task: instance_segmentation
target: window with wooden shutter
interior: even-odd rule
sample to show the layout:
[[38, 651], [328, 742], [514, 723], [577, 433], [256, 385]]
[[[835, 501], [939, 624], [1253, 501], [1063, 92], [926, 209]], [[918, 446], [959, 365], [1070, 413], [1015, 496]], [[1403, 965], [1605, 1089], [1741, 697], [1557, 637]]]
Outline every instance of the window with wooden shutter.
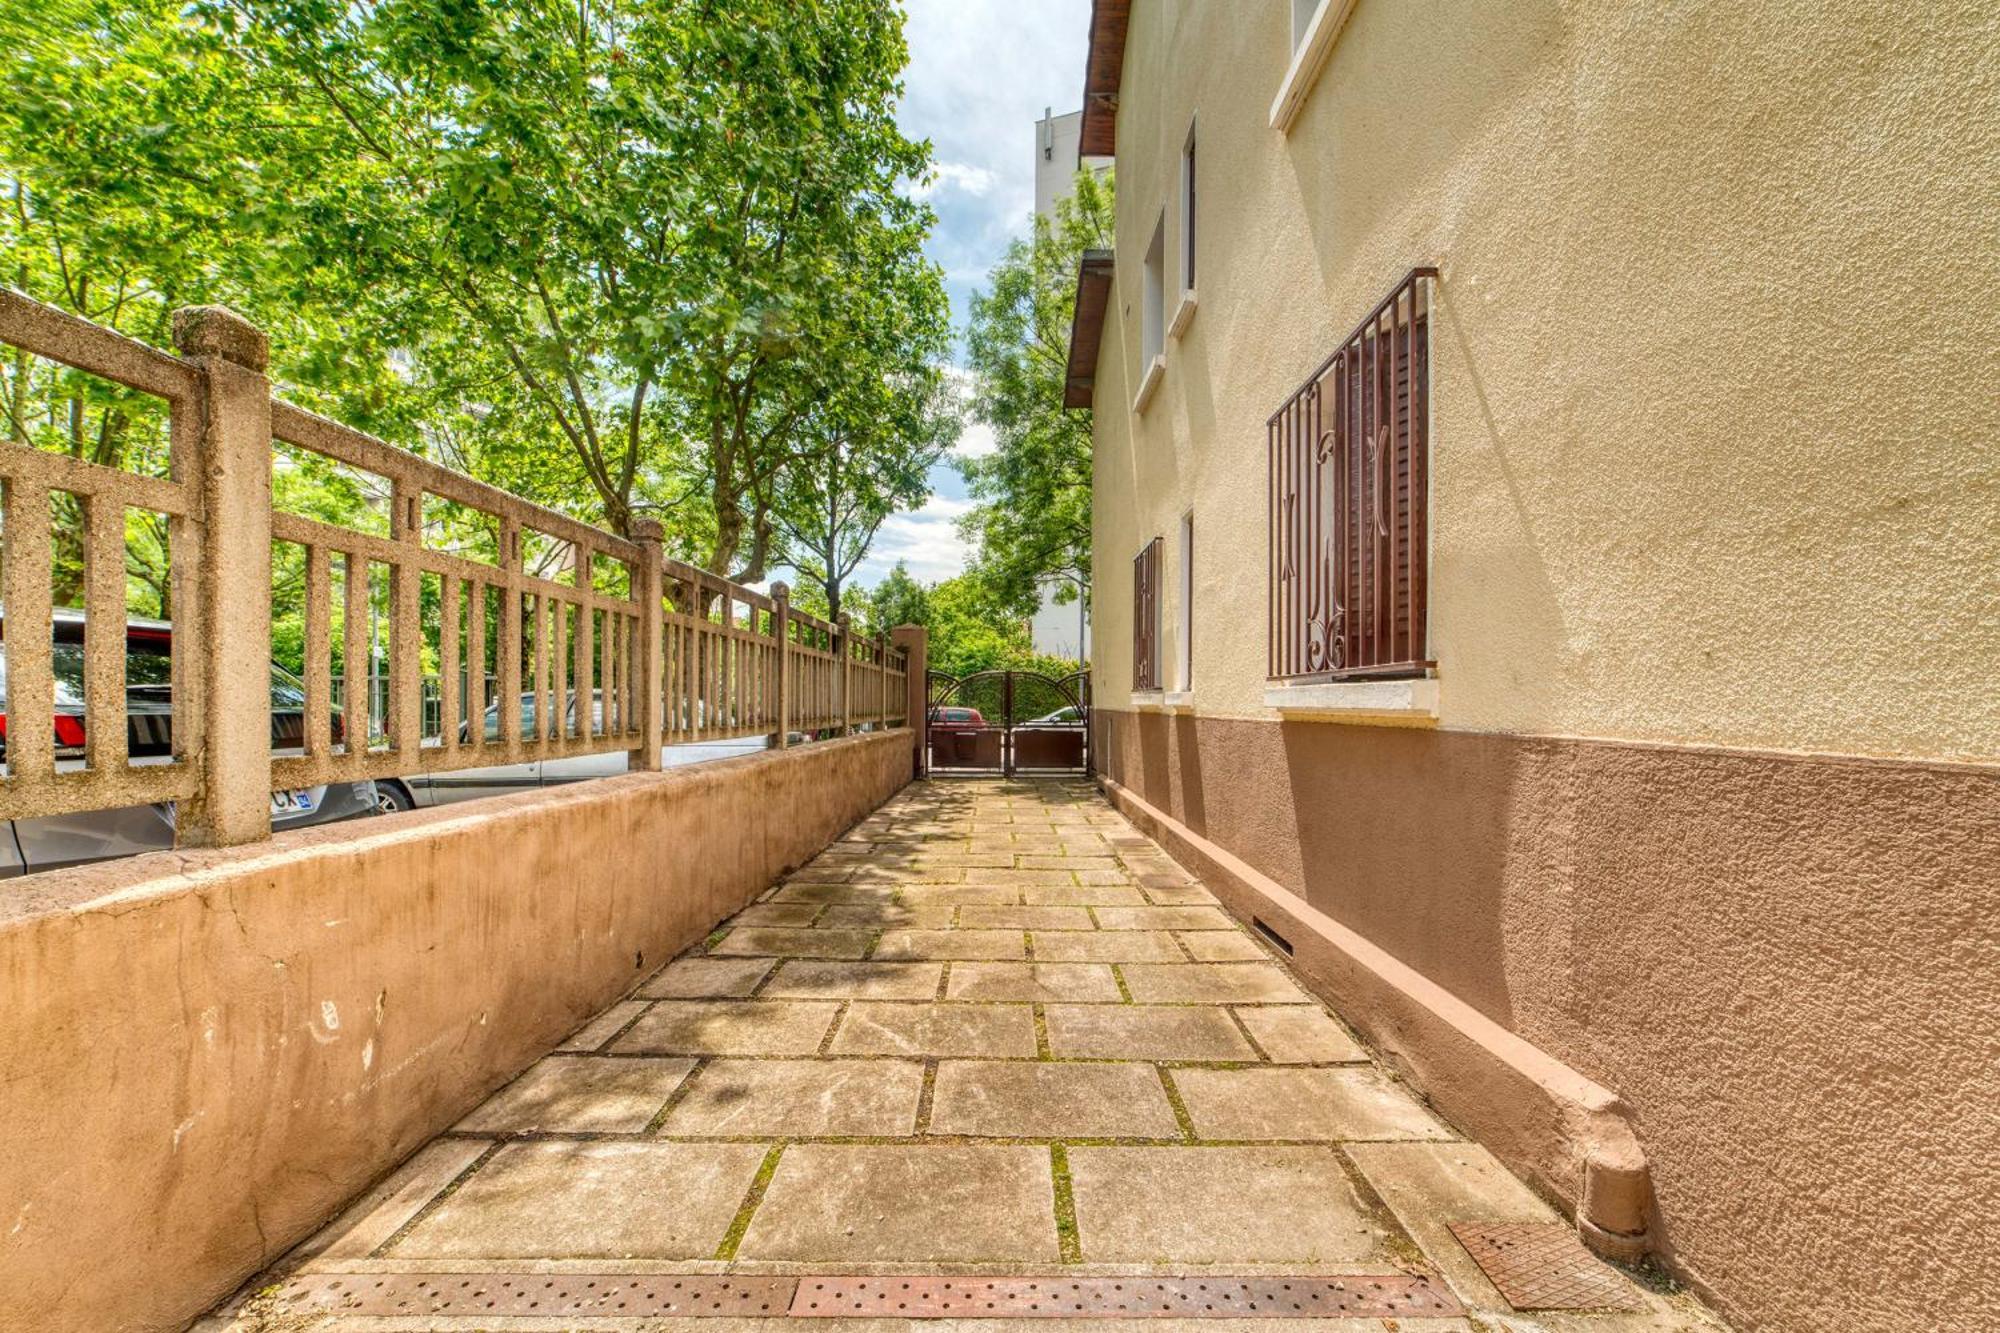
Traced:
[[1418, 267], [1376, 307], [1268, 423], [1270, 530], [1269, 676], [1277, 680], [1323, 680], [1422, 674], [1430, 665], [1426, 621], [1429, 320], [1436, 269]]
[[1133, 636], [1134, 690], [1153, 691], [1161, 689], [1160, 658], [1160, 588], [1162, 573], [1162, 540], [1156, 536], [1135, 558], [1133, 569]]

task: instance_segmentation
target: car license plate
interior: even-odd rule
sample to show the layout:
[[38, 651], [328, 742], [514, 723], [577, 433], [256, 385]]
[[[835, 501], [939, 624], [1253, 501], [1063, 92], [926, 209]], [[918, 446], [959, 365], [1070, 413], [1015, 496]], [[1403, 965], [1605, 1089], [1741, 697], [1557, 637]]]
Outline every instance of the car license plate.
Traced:
[[307, 789], [273, 792], [271, 799], [271, 814], [275, 816], [288, 814], [309, 813], [314, 809], [314, 800], [312, 791]]

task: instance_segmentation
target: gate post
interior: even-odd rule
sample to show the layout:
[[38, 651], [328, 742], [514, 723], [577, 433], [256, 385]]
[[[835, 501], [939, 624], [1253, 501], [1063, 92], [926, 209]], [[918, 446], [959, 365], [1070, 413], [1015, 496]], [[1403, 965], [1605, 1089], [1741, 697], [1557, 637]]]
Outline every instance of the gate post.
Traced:
[[192, 670], [176, 677], [197, 682], [200, 734], [195, 795], [179, 806], [178, 842], [188, 846], [222, 846], [262, 840], [270, 835], [271, 715], [270, 681], [271, 571], [271, 406], [266, 335], [242, 317], [219, 305], [174, 310], [171, 329], [177, 350], [201, 372], [201, 424], [196, 477], [203, 519], [194, 609], [177, 604], [175, 657], [187, 651]]
[[916, 778], [925, 778], [929, 771], [929, 703], [928, 696], [927, 629], [919, 625], [901, 625], [892, 630], [892, 642], [906, 651], [906, 724], [912, 732], [914, 748], [913, 771]]

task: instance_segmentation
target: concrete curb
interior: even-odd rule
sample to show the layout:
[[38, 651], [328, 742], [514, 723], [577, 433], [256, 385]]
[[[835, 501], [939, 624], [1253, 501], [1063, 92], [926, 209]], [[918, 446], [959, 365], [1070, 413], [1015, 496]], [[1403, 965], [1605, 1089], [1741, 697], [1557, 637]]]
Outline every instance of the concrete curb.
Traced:
[[1283, 937], [1295, 968], [1444, 1113], [1575, 1218], [1585, 1244], [1609, 1258], [1633, 1262], [1652, 1249], [1654, 1202], [1647, 1159], [1630, 1122], [1630, 1110], [1617, 1095], [1524, 1040], [1227, 851], [1189, 829], [1114, 780], [1098, 774], [1097, 781], [1115, 807], [1198, 875], [1236, 915]]

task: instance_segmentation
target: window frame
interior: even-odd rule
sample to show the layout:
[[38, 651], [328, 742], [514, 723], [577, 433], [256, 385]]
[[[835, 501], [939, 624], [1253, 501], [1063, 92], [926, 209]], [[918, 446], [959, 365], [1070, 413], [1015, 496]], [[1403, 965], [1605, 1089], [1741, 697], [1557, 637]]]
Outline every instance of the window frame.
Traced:
[[1172, 315], [1166, 326], [1166, 337], [1177, 340], [1183, 335], [1196, 310], [1198, 273], [1197, 172], [1199, 164], [1197, 154], [1198, 118], [1192, 118], [1180, 155], [1177, 192], [1178, 243], [1175, 247], [1176, 263], [1175, 285], [1176, 297]]
[[1301, 0], [1294, 0], [1291, 40], [1286, 68], [1270, 111], [1270, 127], [1281, 133], [1288, 133], [1302, 111], [1358, 0], [1318, 0], [1300, 26]]

